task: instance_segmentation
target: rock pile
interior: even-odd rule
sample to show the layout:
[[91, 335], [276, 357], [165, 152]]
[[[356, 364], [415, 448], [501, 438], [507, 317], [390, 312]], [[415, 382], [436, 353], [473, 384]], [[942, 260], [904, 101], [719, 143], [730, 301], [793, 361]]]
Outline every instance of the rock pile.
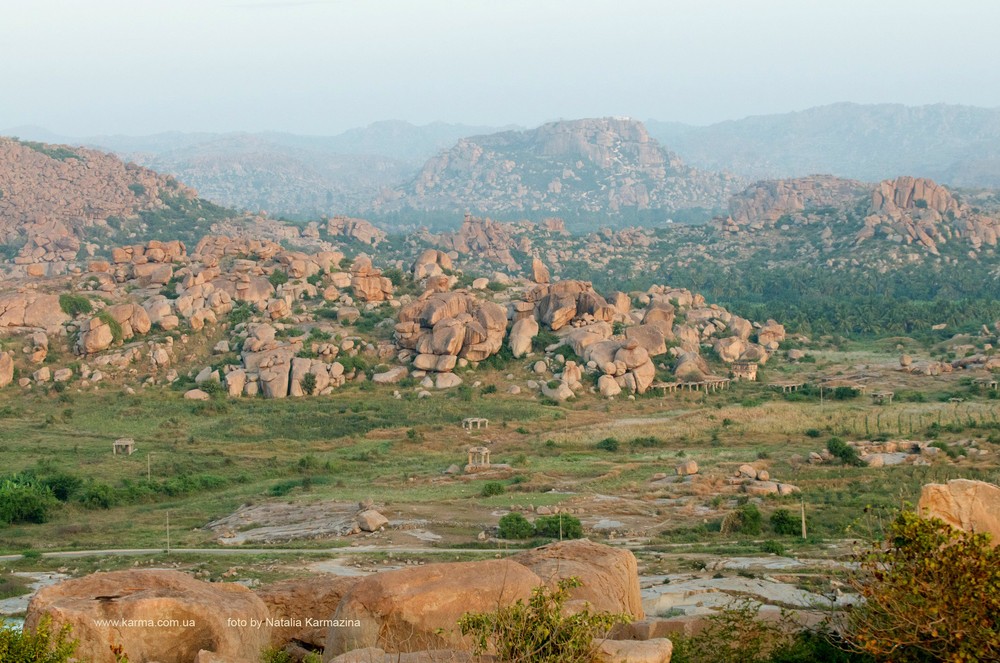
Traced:
[[479, 299], [469, 291], [460, 290], [442, 293], [428, 292], [410, 304], [401, 308], [395, 328], [395, 338], [399, 347], [410, 352], [403, 359], [413, 356], [413, 365], [416, 370], [443, 372], [452, 371], [460, 358], [470, 361], [481, 361], [499, 351], [502, 345], [507, 325], [507, 316], [504, 308], [492, 302]]

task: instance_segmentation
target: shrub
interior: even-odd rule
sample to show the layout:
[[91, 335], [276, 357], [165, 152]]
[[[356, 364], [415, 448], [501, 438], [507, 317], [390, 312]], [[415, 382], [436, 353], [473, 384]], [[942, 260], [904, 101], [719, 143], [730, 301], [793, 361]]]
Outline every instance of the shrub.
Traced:
[[848, 444], [842, 439], [838, 437], [831, 437], [827, 443], [827, 449], [831, 455], [841, 460], [844, 464], [854, 466], [863, 466], [864, 464], [860, 457], [856, 448]]
[[812, 438], [817, 438], [821, 436], [821, 430], [814, 428], [809, 428], [804, 431], [806, 436]]
[[237, 325], [249, 321], [253, 317], [255, 310], [253, 306], [246, 302], [239, 303], [229, 312], [228, 317], [230, 324], [235, 327]]
[[869, 657], [840, 649], [836, 636], [822, 631], [802, 631], [791, 614], [783, 611], [778, 620], [758, 619], [760, 604], [744, 598], [736, 601], [716, 614], [706, 618], [704, 628], [695, 635], [688, 637], [679, 634], [671, 635], [674, 648], [671, 663], [874, 663]]
[[541, 329], [537, 335], [532, 340], [532, 350], [536, 352], [544, 352], [546, 347], [560, 342], [560, 338], [552, 331], [545, 329]]
[[82, 485], [82, 480], [78, 477], [64, 472], [46, 478], [42, 481], [43, 485], [49, 488], [56, 499], [62, 502], [66, 502], [76, 494]]
[[554, 590], [543, 585], [534, 589], [528, 603], [520, 599], [512, 605], [500, 607], [493, 613], [466, 613], [459, 621], [459, 627], [463, 635], [471, 636], [476, 654], [495, 653], [497, 661], [544, 663], [587, 663], [594, 657], [595, 641], [606, 637], [612, 626], [630, 621], [629, 615], [585, 610], [569, 612], [564, 609], [571, 589], [583, 585], [577, 577], [561, 579]]
[[645, 436], [641, 437], [633, 438], [629, 443], [630, 446], [634, 448], [655, 448], [661, 446], [662, 442], [659, 438], [652, 436]]
[[759, 535], [762, 530], [763, 517], [758, 508], [753, 504], [748, 503], [743, 505], [736, 510], [727, 515], [723, 521], [721, 529], [723, 533], [732, 533], [752, 535]]
[[45, 523], [48, 519], [49, 513], [58, 503], [48, 487], [38, 484], [32, 477], [16, 476], [3, 480], [0, 484], [0, 523], [10, 524], [23, 523]]
[[836, 400], [848, 400], [856, 398], [860, 392], [855, 388], [847, 386], [838, 386], [833, 391], [832, 397]]
[[138, 197], [145, 196], [147, 189], [143, 184], [139, 183], [133, 183], [129, 184], [127, 188], [135, 195]]
[[92, 509], [110, 509], [116, 502], [114, 489], [110, 485], [102, 483], [92, 483], [85, 488], [80, 494], [78, 499], [83, 506]]
[[518, 513], [509, 513], [499, 519], [499, 537], [505, 539], [526, 539], [532, 537], [535, 532], [534, 526], [522, 515]]
[[78, 642], [70, 639], [71, 627], [65, 624], [58, 632], [53, 633], [51, 617], [47, 615], [42, 617], [34, 631], [18, 629], [11, 625], [0, 624], [0, 661], [7, 663], [67, 663], [76, 650]]
[[121, 324], [112, 316], [110, 312], [106, 310], [102, 310], [97, 315], [98, 319], [108, 326], [112, 334], [114, 344], [115, 343], [121, 343], [123, 339], [123, 330]]
[[595, 447], [600, 450], [612, 452], [617, 452], [620, 446], [619, 442], [616, 438], [610, 437], [602, 440], [596, 443]]
[[761, 552], [778, 555], [781, 556], [785, 554], [785, 548], [779, 541], [773, 540], [768, 540], [761, 543], [760, 548]]
[[505, 488], [502, 483], [495, 481], [491, 481], [484, 484], [481, 490], [480, 495], [483, 497], [490, 497], [503, 494], [505, 492]]
[[556, 539], [578, 539], [583, 537], [583, 532], [582, 525], [579, 519], [573, 516], [561, 514], [546, 516], [537, 517], [534, 523], [535, 531], [537, 536]]
[[770, 521], [771, 527], [775, 534], [782, 535], [795, 535], [801, 533], [801, 524], [800, 519], [796, 518], [788, 509], [777, 509], [770, 517]]
[[853, 647], [875, 657], [904, 663], [930, 661], [1000, 661], [1000, 568], [1000, 548], [991, 548], [988, 534], [962, 532], [938, 519], [925, 519], [912, 512], [902, 512], [889, 526], [884, 538], [859, 555], [859, 566], [850, 582], [864, 600], [849, 612], [845, 637]]
[[481, 395], [488, 395], [497, 393], [498, 389], [497, 385], [493, 384], [489, 384], [484, 386], [481, 391]]
[[275, 270], [268, 276], [268, 280], [272, 286], [276, 288], [281, 285], [287, 283], [289, 279], [287, 272], [280, 270]]
[[300, 385], [304, 393], [311, 396], [315, 391], [317, 386], [317, 380], [316, 375], [310, 372], [305, 374], [300, 381]]
[[91, 301], [86, 296], [64, 293], [59, 296], [59, 304], [62, 311], [71, 317], [75, 317], [81, 314], [88, 314], [92, 312], [93, 308]]

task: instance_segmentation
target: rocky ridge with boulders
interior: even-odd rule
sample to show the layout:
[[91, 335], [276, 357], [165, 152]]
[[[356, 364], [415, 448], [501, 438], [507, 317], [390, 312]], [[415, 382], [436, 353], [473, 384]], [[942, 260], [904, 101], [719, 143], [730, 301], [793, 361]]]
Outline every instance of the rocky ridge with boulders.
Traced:
[[961, 202], [951, 190], [927, 178], [904, 176], [871, 185], [831, 176], [815, 176], [803, 178], [758, 182], [730, 200], [728, 217], [718, 220], [718, 225], [724, 232], [738, 235], [774, 229], [787, 230], [793, 225], [823, 225], [822, 238], [832, 244], [835, 239], [833, 228], [860, 219], [862, 228], [851, 232], [855, 246], [877, 236], [896, 244], [917, 246], [932, 255], [940, 255], [939, 245], [952, 241], [961, 242], [973, 258], [985, 247], [996, 247], [1000, 231], [1000, 214], [984, 212], [970, 204]]
[[602, 118], [548, 123], [530, 131], [510, 131], [458, 140], [454, 147], [429, 160], [412, 182], [384, 195], [375, 203], [375, 210], [472, 210], [478, 213], [549, 213], [567, 209], [615, 216], [627, 210], [678, 210], [692, 208], [718, 209], [743, 184], [739, 178], [696, 170], [651, 138], [642, 123], [628, 118]]

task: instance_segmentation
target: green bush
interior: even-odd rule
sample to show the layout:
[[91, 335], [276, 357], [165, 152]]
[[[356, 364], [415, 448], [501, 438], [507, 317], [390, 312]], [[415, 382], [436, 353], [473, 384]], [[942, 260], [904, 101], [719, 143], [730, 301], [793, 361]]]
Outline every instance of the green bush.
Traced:
[[481, 497], [490, 497], [503, 494], [505, 491], [505, 486], [501, 483], [497, 481], [491, 481], [484, 484], [480, 492]]
[[310, 372], [305, 374], [300, 381], [300, 385], [304, 393], [308, 395], [313, 395], [317, 386], [317, 380], [316, 375]]
[[875, 663], [869, 656], [846, 650], [835, 634], [820, 631], [802, 630], [791, 613], [783, 611], [777, 620], [759, 618], [760, 605], [748, 599], [740, 599], [705, 620], [705, 626], [695, 636], [671, 635], [674, 648], [671, 663]]
[[600, 450], [611, 452], [617, 452], [621, 446], [619, 442], [616, 438], [610, 437], [602, 440], [596, 443], [595, 447]]
[[59, 296], [59, 304], [62, 311], [71, 317], [75, 317], [81, 314], [88, 314], [92, 312], [93, 308], [91, 301], [87, 297], [80, 295], [76, 295], [68, 293], [64, 293]]
[[537, 335], [532, 340], [532, 350], [536, 352], [544, 352], [546, 347], [560, 342], [560, 338], [555, 333], [550, 330], [545, 329], [541, 329]]
[[904, 511], [889, 526], [883, 540], [874, 542], [860, 556], [858, 568], [850, 582], [863, 600], [849, 612], [845, 637], [856, 649], [883, 660], [906, 663], [922, 663], [926, 661], [999, 661], [1000, 655], [1000, 547], [993, 548], [988, 534], [963, 532], [938, 519], [926, 519]]
[[228, 313], [228, 319], [231, 325], [235, 327], [237, 325], [251, 320], [256, 311], [252, 304], [245, 302], [241, 302], [234, 306], [234, 308]]
[[765, 553], [778, 555], [781, 556], [785, 554], [785, 548], [779, 541], [773, 540], [768, 540], [760, 543], [760, 550]]
[[753, 536], [761, 534], [763, 522], [763, 517], [756, 505], [747, 503], [730, 513], [724, 520], [721, 528], [724, 533], [731, 533], [744, 534]]
[[832, 397], [836, 400], [848, 400], [856, 398], [860, 392], [855, 388], [847, 386], [838, 386], [833, 391]]
[[770, 521], [771, 527], [775, 534], [782, 535], [795, 535], [801, 533], [801, 525], [800, 518], [796, 518], [788, 509], [777, 509], [770, 517]]
[[27, 523], [43, 523], [47, 521], [50, 512], [58, 503], [52, 492], [48, 487], [41, 485], [31, 477], [19, 475], [3, 480], [0, 484], [0, 523], [10, 524]]
[[605, 612], [569, 611], [564, 609], [572, 588], [583, 586], [577, 577], [561, 579], [554, 590], [542, 585], [534, 589], [528, 603], [520, 599], [512, 605], [500, 607], [493, 613], [467, 613], [459, 620], [459, 627], [463, 635], [472, 637], [475, 654], [494, 653], [496, 660], [502, 662], [541, 663], [589, 663], [595, 656], [595, 643], [605, 638], [614, 625], [631, 621], [628, 615]]
[[276, 288], [281, 285], [287, 283], [289, 279], [287, 272], [280, 270], [275, 270], [267, 277], [270, 284]]
[[0, 624], [0, 660], [4, 663], [65, 663], [70, 660], [77, 648], [78, 642], [70, 639], [71, 629], [69, 625], [65, 625], [57, 632], [53, 633], [51, 616], [42, 617], [34, 631], [18, 629], [11, 625]]
[[539, 516], [534, 522], [535, 532], [537, 536], [556, 539], [578, 539], [583, 537], [583, 529], [580, 520], [574, 516], [561, 514], [546, 516]]
[[42, 484], [50, 489], [55, 498], [62, 502], [65, 502], [72, 498], [79, 490], [83, 483], [80, 478], [68, 473], [63, 472], [43, 479]]
[[512, 512], [500, 518], [499, 523], [499, 537], [503, 539], [526, 539], [535, 535], [535, 527], [522, 515], [518, 513]]
[[94, 509], [109, 509], [116, 503], [116, 496], [114, 488], [107, 484], [96, 482], [89, 485], [81, 491], [78, 498], [79, 502], [87, 508]]
[[635, 448], [655, 448], [661, 446], [664, 442], [660, 439], [653, 436], [645, 436], [634, 438], [629, 442], [630, 447]]
[[120, 323], [112, 316], [110, 312], [106, 310], [102, 310], [97, 315], [98, 319], [108, 326], [112, 334], [113, 340], [116, 343], [121, 343], [123, 339], [123, 329]]
[[827, 443], [827, 449], [830, 454], [839, 459], [846, 465], [857, 466], [863, 466], [864, 464], [860, 457], [856, 448], [846, 443], [842, 438], [836, 437], [831, 437]]

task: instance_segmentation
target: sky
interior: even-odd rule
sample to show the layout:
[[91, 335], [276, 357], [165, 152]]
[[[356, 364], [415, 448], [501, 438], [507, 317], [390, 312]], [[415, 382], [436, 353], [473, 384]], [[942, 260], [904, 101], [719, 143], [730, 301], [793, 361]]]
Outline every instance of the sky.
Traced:
[[752, 115], [787, 112], [835, 102], [927, 104], [940, 102], [1000, 108], [1000, 49], [994, 33], [1000, 22], [1000, 2], [985, 0], [522, 0], [0, 0], [0, 129], [33, 124], [66, 136], [154, 133], [164, 131], [282, 131], [325, 136], [381, 120], [532, 126], [551, 120], [614, 115], [705, 124]]

